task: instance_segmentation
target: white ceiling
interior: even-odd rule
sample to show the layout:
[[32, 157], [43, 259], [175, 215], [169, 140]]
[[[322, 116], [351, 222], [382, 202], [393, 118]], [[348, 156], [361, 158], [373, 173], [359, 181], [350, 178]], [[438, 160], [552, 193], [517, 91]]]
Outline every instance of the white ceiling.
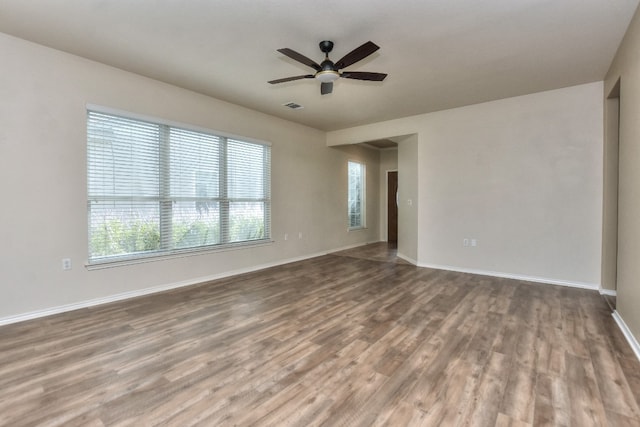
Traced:
[[[0, 32], [6, 33], [323, 130], [333, 130], [518, 95], [602, 80], [640, 0], [313, 0], [1, 0], [0, 5]], [[369, 39], [382, 49], [347, 69], [389, 73], [385, 82], [367, 82], [339, 79], [330, 95], [320, 96], [319, 82], [309, 79], [274, 85], [267, 84], [268, 80], [314, 72], [275, 50], [286, 46], [318, 62], [324, 58], [317, 44], [326, 39], [336, 42], [331, 58], [335, 61]], [[305, 106], [301, 110], [290, 110], [281, 105], [289, 100]]]

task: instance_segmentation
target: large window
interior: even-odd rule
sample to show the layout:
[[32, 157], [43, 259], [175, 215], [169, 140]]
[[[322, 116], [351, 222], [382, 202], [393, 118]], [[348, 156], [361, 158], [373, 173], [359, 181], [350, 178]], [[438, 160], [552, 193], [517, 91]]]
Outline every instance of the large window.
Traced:
[[88, 188], [89, 262], [93, 263], [229, 246], [270, 239], [270, 146], [148, 121], [133, 119], [97, 111], [88, 111], [87, 122], [88, 150]]
[[349, 229], [351, 230], [365, 227], [365, 165], [357, 162], [348, 161], [348, 219]]

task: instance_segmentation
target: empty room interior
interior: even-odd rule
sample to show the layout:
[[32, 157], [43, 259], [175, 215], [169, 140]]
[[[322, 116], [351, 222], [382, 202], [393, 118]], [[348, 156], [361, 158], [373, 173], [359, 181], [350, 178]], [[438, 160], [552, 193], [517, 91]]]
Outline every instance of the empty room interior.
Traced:
[[465, 426], [640, 426], [640, 14], [637, 0], [337, 1], [199, 1], [3, 0], [0, 4], [0, 174], [3, 201], [0, 216], [0, 426]]

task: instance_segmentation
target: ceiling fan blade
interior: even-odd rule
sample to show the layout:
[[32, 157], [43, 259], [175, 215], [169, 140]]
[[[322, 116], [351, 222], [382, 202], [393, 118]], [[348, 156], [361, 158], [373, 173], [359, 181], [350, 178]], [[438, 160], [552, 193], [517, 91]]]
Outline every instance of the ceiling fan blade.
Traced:
[[384, 73], [368, 72], [357, 72], [343, 72], [340, 77], [359, 80], [378, 81], [383, 81], [388, 75]]
[[345, 68], [361, 60], [370, 55], [380, 48], [374, 42], [368, 41], [344, 56], [344, 57], [335, 63], [335, 68], [340, 69]]
[[268, 83], [273, 84], [281, 83], [291, 81], [303, 79], [308, 78], [314, 78], [314, 75], [298, 75], [300, 76], [296, 76], [278, 79], [270, 81], [268, 81]]
[[323, 95], [332, 93], [333, 87], [333, 82], [323, 82], [321, 85], [321, 95]]
[[287, 48], [277, 49], [277, 51], [295, 60], [316, 70], [317, 71], [321, 71], [321, 66], [314, 61], [303, 55], [291, 49]]

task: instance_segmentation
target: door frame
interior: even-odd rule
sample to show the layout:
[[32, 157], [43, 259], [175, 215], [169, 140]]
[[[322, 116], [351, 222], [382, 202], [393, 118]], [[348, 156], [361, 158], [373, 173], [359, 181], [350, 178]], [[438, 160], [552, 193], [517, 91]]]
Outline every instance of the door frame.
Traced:
[[603, 210], [601, 278], [602, 294], [615, 296], [617, 292], [617, 281], [619, 242], [619, 231], [618, 227], [619, 217], [619, 184], [620, 135], [621, 81], [620, 77], [605, 99], [605, 123], [603, 183]]

